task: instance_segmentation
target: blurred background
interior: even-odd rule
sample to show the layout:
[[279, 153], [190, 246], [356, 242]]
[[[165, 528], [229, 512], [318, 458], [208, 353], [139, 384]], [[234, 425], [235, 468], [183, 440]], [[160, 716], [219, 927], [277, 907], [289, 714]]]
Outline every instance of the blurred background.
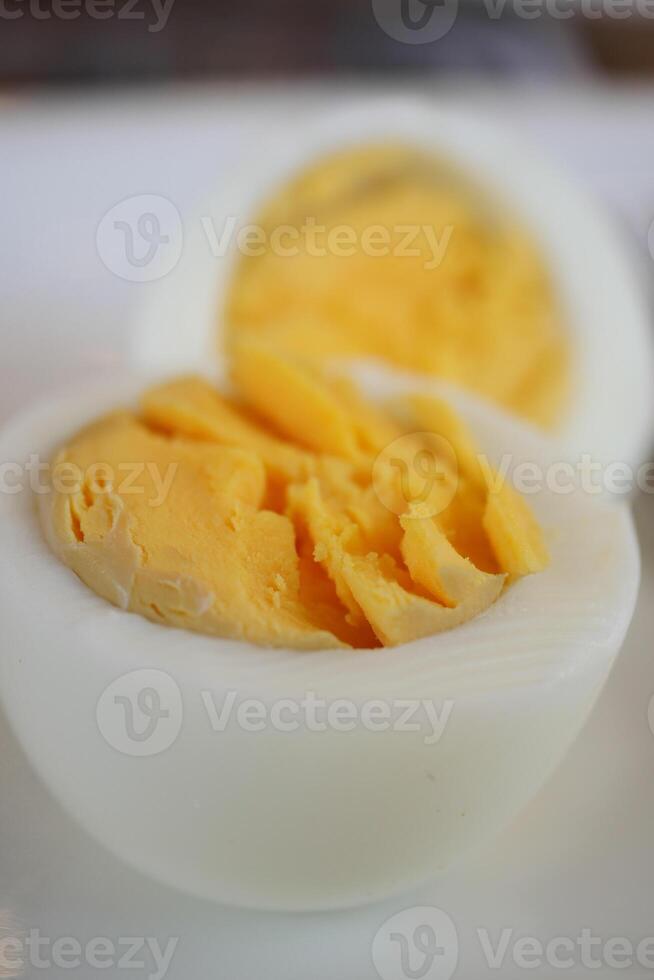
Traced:
[[[369, 0], [333, 0], [309, 4], [301, 0], [158, 0], [3, 0], [1, 13], [0, 79], [6, 86], [43, 85], [97, 85], [134, 82], [151, 84], [167, 80], [301, 78], [311, 75], [384, 74], [395, 77], [418, 71], [434, 75], [446, 72], [482, 72], [494, 77], [536, 76], [544, 80], [596, 75], [618, 78], [645, 76], [654, 74], [654, 6], [646, 0], [559, 0], [555, 3], [461, 0], [455, 25], [436, 43], [418, 43], [407, 43], [381, 30], [376, 13], [393, 20], [401, 1], [374, 4]], [[409, 0], [405, 18], [418, 26], [433, 5], [440, 12], [451, 0]]]
[[266, 135], [290, 123], [301, 125], [318, 111], [384, 90], [457, 101], [515, 128], [599, 196], [636, 240], [648, 278], [654, 237], [654, 0], [331, 0], [327, 3], [279, 0], [0, 0], [0, 179], [4, 194], [4, 237], [0, 244], [2, 363], [0, 417], [79, 373], [111, 367], [125, 355], [132, 316], [148, 285], [122, 281], [101, 263], [94, 241], [101, 218], [120, 200], [146, 192], [168, 197], [183, 215], [249, 153], [265, 151]]
[[523, 132], [531, 142], [576, 175], [636, 237], [647, 273], [650, 269], [654, 201], [654, 0], [333, 0], [323, 3], [281, 0], [0, 0], [0, 178], [4, 194], [4, 240], [0, 242], [0, 294], [2, 301], [3, 382], [0, 386], [0, 418], [45, 388], [66, 382], [80, 370], [101, 368], [124, 356], [131, 316], [147, 289], [112, 276], [96, 254], [95, 233], [103, 215], [122, 199], [145, 192], [168, 196], [182, 213], [251, 153], [265, 148], [266, 134], [313, 117], [315, 112], [382, 89], [457, 100]]

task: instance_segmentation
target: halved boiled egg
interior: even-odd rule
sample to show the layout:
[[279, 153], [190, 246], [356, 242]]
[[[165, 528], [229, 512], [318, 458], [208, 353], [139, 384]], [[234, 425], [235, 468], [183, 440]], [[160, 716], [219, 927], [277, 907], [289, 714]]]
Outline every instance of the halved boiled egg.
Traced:
[[183, 255], [176, 269], [152, 289], [135, 325], [134, 363], [168, 372], [220, 370], [218, 350], [248, 330], [294, 352], [327, 359], [377, 358], [394, 368], [432, 375], [485, 398], [526, 419], [550, 427], [569, 460], [588, 453], [597, 463], [640, 464], [648, 447], [654, 410], [650, 319], [635, 252], [585, 196], [502, 128], [463, 110], [435, 102], [381, 98], [323, 115], [301, 130], [290, 123], [260, 156], [243, 161], [238, 173], [186, 220]]
[[[136, 375], [66, 393], [17, 418], [0, 436], [5, 492], [0, 499], [0, 606], [5, 641], [0, 662], [0, 688], [6, 712], [27, 754], [54, 794], [87, 830], [121, 858], [162, 881], [199, 895], [247, 906], [287, 909], [332, 908], [381, 898], [432, 875], [505, 824], [542, 784], [581, 726], [611, 668], [633, 612], [639, 577], [638, 551], [628, 510], [575, 491], [560, 493], [545, 479], [529, 501], [551, 560], [543, 569], [538, 534], [525, 548], [525, 520], [516, 545], [514, 505], [500, 495], [485, 519], [488, 537], [513, 580], [481, 613], [447, 631], [383, 650], [263, 648], [239, 639], [205, 635], [163, 625], [120, 609], [120, 581], [96, 554], [100, 596], [72, 573], [50, 549], [39, 521], [37, 502], [47, 511], [51, 501], [39, 467], [95, 418], [134, 407], [153, 378]], [[559, 457], [550, 444], [516, 421], [464, 397], [457, 406], [492, 468], [509, 475], [526, 462], [544, 475]], [[409, 524], [412, 514], [401, 514], [403, 559], [421, 588], [440, 594], [443, 612], [455, 611], [468, 594], [479, 595], [496, 574], [479, 567], [480, 580], [452, 562], [443, 574], [425, 562], [431, 526]], [[217, 493], [237, 491], [244, 501], [261, 500], [261, 472], [242, 458], [234, 468], [211, 471]], [[369, 382], [370, 398], [398, 398], [418, 409], [431, 386], [405, 388], [395, 383]], [[312, 482], [300, 482], [292, 504], [308, 523], [324, 528]], [[87, 501], [86, 524], [69, 523], [73, 551], [78, 533], [99, 534], [110, 518]], [[206, 598], [191, 589], [176, 593], [180, 626], [189, 610], [202, 614]], [[151, 541], [152, 547], [183, 549], [171, 530], [170, 541]], [[191, 513], [185, 514], [189, 535], [204, 527]], [[369, 614], [383, 616], [387, 598], [372, 587], [380, 606]], [[361, 569], [347, 581], [361, 587]], [[155, 396], [150, 417], [163, 410]], [[320, 439], [336, 438], [327, 424]]]

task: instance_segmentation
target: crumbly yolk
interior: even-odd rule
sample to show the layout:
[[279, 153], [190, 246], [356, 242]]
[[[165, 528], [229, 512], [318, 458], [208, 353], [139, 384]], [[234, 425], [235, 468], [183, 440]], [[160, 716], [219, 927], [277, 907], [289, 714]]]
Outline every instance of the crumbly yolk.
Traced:
[[471, 390], [546, 428], [558, 423], [566, 406], [570, 355], [567, 336], [542, 256], [529, 234], [461, 176], [425, 154], [407, 147], [384, 145], [344, 151], [318, 162], [293, 180], [262, 208], [254, 223], [263, 230], [262, 244], [239, 257], [225, 312], [228, 345], [248, 334], [273, 342], [278, 349], [319, 362], [336, 358], [373, 357], [404, 369], [434, 375]]
[[[548, 563], [540, 529], [524, 501], [507, 484], [488, 479], [478, 464], [475, 443], [458, 416], [434, 398], [410, 397], [383, 406], [367, 402], [349, 382], [319, 373], [314, 364], [285, 356], [251, 339], [234, 346], [232, 361], [233, 394], [225, 395], [199, 377], [178, 378], [145, 391], [137, 410], [115, 412], [82, 430], [62, 447], [52, 463], [52, 492], [40, 498], [47, 537], [60, 558], [94, 591], [115, 604], [158, 622], [227, 638], [298, 650], [396, 645], [452, 628], [482, 612], [499, 596], [508, 579], [540, 571]], [[65, 488], [58, 476], [64, 470], [79, 477]]]

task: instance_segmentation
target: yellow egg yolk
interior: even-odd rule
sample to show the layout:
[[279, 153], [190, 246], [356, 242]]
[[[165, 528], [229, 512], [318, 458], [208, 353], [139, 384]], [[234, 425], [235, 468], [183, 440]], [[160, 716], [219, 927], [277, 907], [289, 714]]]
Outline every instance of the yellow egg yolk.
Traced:
[[234, 346], [231, 365], [234, 390], [227, 396], [198, 376], [172, 380], [145, 391], [137, 410], [114, 412], [82, 430], [62, 447], [52, 462], [51, 492], [42, 498], [42, 515], [49, 542], [63, 561], [99, 596], [156, 622], [256, 644], [301, 650], [396, 645], [452, 628], [484, 611], [500, 594], [508, 579], [539, 571], [548, 563], [541, 531], [525, 502], [506, 483], [487, 480], [472, 438], [455, 412], [438, 400], [418, 395], [381, 405], [367, 401], [347, 380], [325, 376], [313, 363], [286, 356], [250, 339]]
[[556, 425], [565, 409], [570, 359], [569, 344], [542, 256], [531, 237], [498, 204], [490, 201], [457, 172], [417, 150], [389, 145], [342, 151], [315, 164], [284, 187], [253, 220], [260, 237], [239, 256], [224, 312], [227, 346], [247, 334], [274, 343], [276, 348], [320, 363], [331, 358], [375, 357], [402, 369], [434, 375], [475, 392], [546, 428]]

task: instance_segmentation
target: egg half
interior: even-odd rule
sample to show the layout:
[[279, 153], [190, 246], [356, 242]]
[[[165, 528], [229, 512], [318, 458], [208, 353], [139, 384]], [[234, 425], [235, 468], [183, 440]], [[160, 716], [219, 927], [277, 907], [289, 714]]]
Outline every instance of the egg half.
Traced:
[[219, 371], [217, 321], [226, 309], [241, 257], [237, 232], [254, 221], [264, 205], [276, 199], [281, 189], [311, 164], [353, 147], [392, 142], [424, 153], [478, 187], [498, 212], [506, 211], [531, 236], [545, 263], [569, 339], [569, 389], [556, 437], [561, 451], [574, 463], [584, 453], [603, 466], [616, 461], [634, 466], [641, 462], [649, 446], [654, 415], [653, 354], [649, 308], [638, 272], [640, 259], [635, 249], [580, 187], [573, 184], [511, 132], [468, 111], [442, 101], [382, 97], [367, 99], [339, 111], [325, 112], [300, 128], [291, 119], [266, 146], [266, 150], [240, 162], [238, 169], [185, 219], [180, 263], [149, 292], [134, 324], [132, 357], [134, 365], [170, 373], [186, 371]]
[[[14, 464], [11, 489], [0, 496], [0, 612], [4, 640], [0, 668], [0, 690], [5, 710], [30, 760], [55, 795], [86, 830], [126, 862], [164, 882], [197, 895], [249, 907], [297, 910], [344, 907], [382, 898], [433, 875], [506, 824], [540, 787], [581, 727], [606, 678], [628, 627], [638, 589], [639, 556], [628, 508], [604, 503], [580, 490], [561, 494], [545, 485], [529, 501], [546, 535], [552, 563], [545, 571], [516, 582], [484, 614], [452, 631], [394, 648], [366, 651], [265, 649], [161, 626], [117, 609], [93, 593], [55, 558], [44, 539], [25, 463], [45, 459], [89, 419], [133, 402], [152, 378], [138, 375], [69, 391], [17, 418], [0, 434], [0, 460]], [[526, 427], [469, 399], [457, 405], [494, 466], [508, 453], [512, 469], [528, 461], [545, 473], [558, 458], [556, 449]], [[371, 397], [385, 396], [389, 389], [377, 378], [367, 389]]]

